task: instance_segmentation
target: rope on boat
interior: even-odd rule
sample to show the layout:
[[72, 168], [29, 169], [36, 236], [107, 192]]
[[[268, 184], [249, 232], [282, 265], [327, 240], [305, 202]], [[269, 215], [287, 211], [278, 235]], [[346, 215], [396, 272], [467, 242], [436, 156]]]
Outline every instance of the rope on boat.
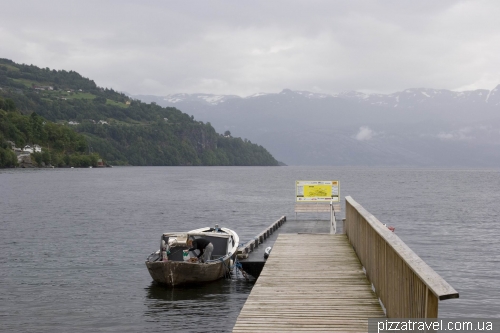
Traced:
[[221, 260], [225, 268], [225, 278], [231, 278], [231, 269], [226, 263], [223, 259], [224, 258], [219, 259]]
[[236, 258], [233, 265], [230, 269], [230, 271], [231, 273], [234, 269], [234, 274], [238, 279], [238, 271], [240, 271], [242, 275], [247, 281], [249, 280], [248, 276], [244, 270], [243, 271], [242, 266], [240, 262]]
[[240, 248], [244, 248], [244, 245], [251, 241], [255, 240], [255, 238], [251, 238], [253, 239], [249, 239], [249, 240], [244, 242], [240, 240], [239, 244], [238, 249]]

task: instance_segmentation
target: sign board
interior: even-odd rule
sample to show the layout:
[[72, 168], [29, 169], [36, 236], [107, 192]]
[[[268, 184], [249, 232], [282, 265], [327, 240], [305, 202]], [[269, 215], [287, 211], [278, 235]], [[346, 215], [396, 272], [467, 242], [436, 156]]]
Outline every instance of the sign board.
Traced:
[[339, 181], [296, 181], [296, 201], [299, 202], [340, 202], [340, 198]]

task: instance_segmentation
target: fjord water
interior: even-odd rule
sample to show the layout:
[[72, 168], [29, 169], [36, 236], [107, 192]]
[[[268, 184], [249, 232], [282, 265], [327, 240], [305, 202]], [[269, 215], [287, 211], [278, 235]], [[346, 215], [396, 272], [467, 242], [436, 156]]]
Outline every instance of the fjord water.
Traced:
[[1, 228], [0, 251], [0, 332], [230, 332], [253, 284], [242, 279], [222, 280], [201, 287], [167, 288], [153, 284], [144, 263], [145, 257], [158, 248], [161, 232], [182, 231], [217, 224], [237, 230], [242, 242], [251, 239], [265, 227], [284, 215], [293, 221], [294, 185], [295, 180], [340, 180], [341, 197], [351, 196], [382, 222], [396, 227], [396, 234], [460, 293], [460, 299], [441, 302], [439, 316], [443, 318], [478, 317], [483, 318], [500, 317], [500, 285], [498, 278], [500, 263], [500, 170], [466, 169], [364, 168], [331, 167], [117, 167], [109, 169], [16, 169], [0, 171], [0, 204]]

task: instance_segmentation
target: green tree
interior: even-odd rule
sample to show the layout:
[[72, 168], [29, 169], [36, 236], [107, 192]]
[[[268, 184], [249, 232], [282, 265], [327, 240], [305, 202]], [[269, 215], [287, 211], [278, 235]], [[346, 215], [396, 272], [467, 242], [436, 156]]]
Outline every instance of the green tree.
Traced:
[[0, 168], [8, 168], [17, 166], [17, 159], [16, 155], [12, 150], [1, 147], [0, 148]]
[[0, 131], [0, 168], [8, 168], [17, 166], [17, 158], [16, 154], [12, 151], [10, 146], [9, 145], [5, 140], [3, 135]]

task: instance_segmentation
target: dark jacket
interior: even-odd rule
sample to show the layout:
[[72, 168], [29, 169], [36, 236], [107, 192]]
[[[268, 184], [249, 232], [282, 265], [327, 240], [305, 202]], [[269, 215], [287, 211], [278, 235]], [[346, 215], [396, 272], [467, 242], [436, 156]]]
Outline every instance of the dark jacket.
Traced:
[[191, 248], [187, 251], [193, 251], [197, 249], [200, 250], [200, 254], [196, 257], [200, 258], [204, 253], [204, 251], [207, 245], [210, 244], [210, 240], [209, 242], [208, 240], [203, 238], [198, 238], [200, 239], [193, 240], [192, 244], [192, 248]]

